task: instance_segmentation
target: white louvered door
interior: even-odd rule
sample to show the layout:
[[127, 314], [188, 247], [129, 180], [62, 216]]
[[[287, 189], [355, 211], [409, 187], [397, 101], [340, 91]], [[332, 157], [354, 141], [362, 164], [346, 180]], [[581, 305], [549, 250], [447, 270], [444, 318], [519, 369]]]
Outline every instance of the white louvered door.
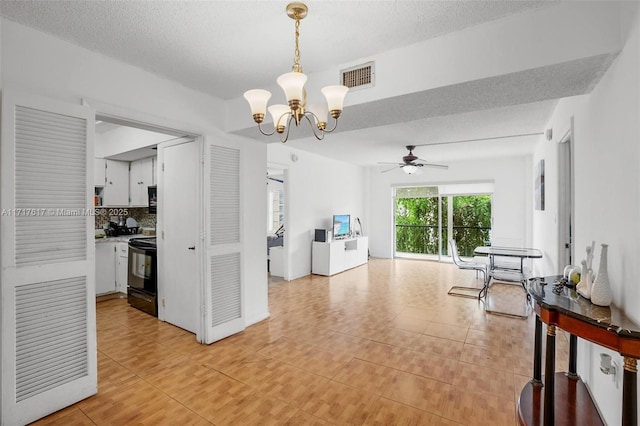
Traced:
[[204, 296], [204, 343], [211, 343], [238, 332], [244, 329], [243, 290], [241, 236], [241, 213], [242, 209], [241, 186], [241, 169], [240, 152], [237, 148], [215, 145], [208, 143], [205, 152], [205, 194], [207, 221], [207, 227], [205, 245], [208, 247]]
[[0, 149], [1, 172], [0, 217], [1, 255], [0, 291], [1, 301], [1, 424], [25, 424], [72, 404], [97, 392], [94, 265], [92, 192], [94, 112], [90, 108], [67, 104], [11, 92], [5, 89], [2, 95], [2, 137]]

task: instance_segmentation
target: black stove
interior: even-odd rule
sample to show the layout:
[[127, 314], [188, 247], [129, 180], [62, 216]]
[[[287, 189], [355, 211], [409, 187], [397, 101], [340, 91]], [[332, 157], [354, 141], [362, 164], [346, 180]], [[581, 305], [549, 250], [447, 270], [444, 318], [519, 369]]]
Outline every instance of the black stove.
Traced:
[[128, 275], [128, 286], [127, 290], [128, 302], [131, 306], [141, 310], [154, 316], [157, 316], [157, 264], [156, 241], [155, 237], [149, 238], [133, 238], [129, 240]]

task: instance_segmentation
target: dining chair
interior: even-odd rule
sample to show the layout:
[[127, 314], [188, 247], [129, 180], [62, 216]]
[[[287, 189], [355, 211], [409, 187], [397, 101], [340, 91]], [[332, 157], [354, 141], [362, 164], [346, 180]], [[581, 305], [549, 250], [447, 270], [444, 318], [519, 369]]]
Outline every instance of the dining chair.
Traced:
[[[449, 244], [452, 258], [454, 263], [459, 269], [470, 270], [476, 270], [476, 278], [478, 278], [478, 273], [481, 272], [483, 276], [483, 288], [459, 286], [452, 286], [448, 292], [449, 295], [479, 299], [483, 297], [486, 292], [488, 282], [487, 263], [483, 261], [464, 261], [459, 255], [456, 243], [454, 239], [449, 239]], [[475, 291], [478, 291], [477, 295], [474, 295]]]

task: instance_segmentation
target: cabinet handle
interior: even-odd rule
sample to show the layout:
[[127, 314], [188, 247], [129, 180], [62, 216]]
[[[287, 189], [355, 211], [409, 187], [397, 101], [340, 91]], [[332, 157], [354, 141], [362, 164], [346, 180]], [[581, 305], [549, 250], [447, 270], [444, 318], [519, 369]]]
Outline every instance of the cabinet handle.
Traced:
[[195, 250], [195, 246], [190, 246], [192, 247], [188, 247], [188, 250]]

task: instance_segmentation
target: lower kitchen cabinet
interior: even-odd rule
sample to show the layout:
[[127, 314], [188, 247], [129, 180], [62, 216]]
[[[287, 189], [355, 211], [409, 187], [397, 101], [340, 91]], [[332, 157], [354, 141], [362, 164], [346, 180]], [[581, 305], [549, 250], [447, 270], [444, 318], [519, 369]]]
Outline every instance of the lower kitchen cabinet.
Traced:
[[116, 291], [127, 294], [128, 265], [128, 243], [119, 242], [116, 246], [116, 257], [115, 261], [116, 263], [115, 267], [116, 269]]
[[128, 242], [104, 241], [96, 244], [96, 295], [100, 295], [114, 292], [127, 293], [128, 265]]
[[116, 291], [116, 242], [101, 242], [96, 244], [96, 260], [95, 264], [96, 268], [96, 295], [111, 293]]

